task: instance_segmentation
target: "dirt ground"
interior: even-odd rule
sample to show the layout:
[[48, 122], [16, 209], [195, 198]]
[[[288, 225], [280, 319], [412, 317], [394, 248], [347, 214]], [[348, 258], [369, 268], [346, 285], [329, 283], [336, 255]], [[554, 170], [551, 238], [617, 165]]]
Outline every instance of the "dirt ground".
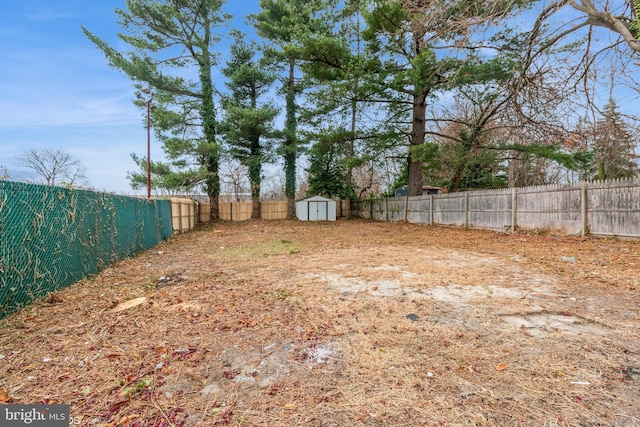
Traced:
[[0, 322], [0, 403], [70, 403], [72, 424], [107, 426], [630, 426], [640, 425], [640, 241], [567, 237], [538, 233], [505, 233], [343, 219], [334, 223], [309, 223], [290, 221], [256, 221], [212, 224], [173, 238], [136, 257], [113, 265], [97, 276], [56, 293]]

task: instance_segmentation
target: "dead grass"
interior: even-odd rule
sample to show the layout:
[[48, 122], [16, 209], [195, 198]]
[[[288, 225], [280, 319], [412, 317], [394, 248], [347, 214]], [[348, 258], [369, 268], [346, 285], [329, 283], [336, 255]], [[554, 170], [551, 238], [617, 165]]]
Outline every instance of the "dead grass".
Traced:
[[[71, 415], [83, 425], [110, 426], [194, 426], [198, 425], [297, 426], [530, 426], [628, 426], [640, 424], [639, 242], [523, 234], [508, 235], [482, 231], [360, 221], [313, 223], [278, 221], [251, 221], [243, 223], [219, 223], [176, 237], [136, 257], [111, 266], [91, 280], [69, 287], [0, 322], [0, 403], [71, 403]], [[118, 311], [117, 305], [144, 296], [147, 300], [134, 307]]]

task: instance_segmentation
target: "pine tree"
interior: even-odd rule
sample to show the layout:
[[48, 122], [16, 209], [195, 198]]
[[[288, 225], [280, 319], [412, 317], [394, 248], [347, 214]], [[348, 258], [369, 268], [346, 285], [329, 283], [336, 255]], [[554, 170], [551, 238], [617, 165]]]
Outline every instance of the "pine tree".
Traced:
[[[164, 142], [167, 155], [174, 160], [173, 166], [189, 168], [195, 166], [196, 173], [188, 172], [181, 178], [177, 177], [176, 181], [186, 185], [204, 184], [211, 201], [211, 218], [217, 218], [220, 188], [219, 165], [221, 146], [217, 139], [217, 121], [215, 112], [214, 89], [211, 69], [216, 63], [216, 53], [211, 49], [218, 40], [214, 30], [230, 18], [220, 10], [225, 0], [200, 0], [196, 2], [184, 0], [126, 0], [126, 9], [115, 9], [120, 25], [126, 32], [117, 35], [130, 50], [123, 52], [118, 51], [83, 27], [84, 33], [105, 55], [110, 65], [128, 75], [139, 89], [148, 88], [156, 92], [152, 111], [154, 128]], [[193, 81], [175, 75], [191, 66], [199, 77]], [[197, 181], [186, 182], [188, 176]]]
[[225, 119], [221, 126], [221, 130], [230, 146], [231, 153], [240, 163], [248, 168], [253, 205], [252, 218], [260, 218], [260, 205], [259, 201], [261, 188], [262, 166], [269, 153], [262, 140], [273, 136], [273, 121], [278, 113], [277, 109], [268, 103], [259, 105], [259, 98], [264, 95], [275, 80], [275, 75], [267, 70], [255, 57], [257, 46], [254, 42], [248, 43], [244, 42], [245, 35], [237, 31], [233, 33], [234, 43], [231, 49], [231, 57], [222, 72], [229, 80], [226, 85], [231, 91], [231, 95], [224, 98], [222, 104], [225, 114]]
[[298, 123], [299, 107], [297, 103], [297, 98], [302, 89], [298, 83], [298, 70], [303, 57], [304, 43], [316, 33], [321, 31], [322, 21], [317, 19], [316, 15], [327, 8], [327, 4], [334, 0], [260, 0], [261, 11], [257, 14], [250, 16], [250, 20], [253, 24], [259, 36], [263, 38], [265, 42], [264, 56], [275, 66], [283, 71], [282, 81], [283, 85], [282, 90], [285, 97], [285, 120], [282, 145], [280, 151], [284, 160], [285, 182], [285, 192], [288, 202], [288, 218], [294, 218], [294, 202], [296, 190], [296, 163], [303, 144], [298, 131]]
[[592, 149], [594, 153], [594, 169], [592, 173], [592, 177], [600, 180], [605, 179], [626, 178], [636, 176], [639, 171], [635, 150], [638, 140], [631, 131], [619, 112], [617, 104], [614, 99], [610, 99], [604, 110], [603, 118], [594, 124], [594, 137], [592, 143]]

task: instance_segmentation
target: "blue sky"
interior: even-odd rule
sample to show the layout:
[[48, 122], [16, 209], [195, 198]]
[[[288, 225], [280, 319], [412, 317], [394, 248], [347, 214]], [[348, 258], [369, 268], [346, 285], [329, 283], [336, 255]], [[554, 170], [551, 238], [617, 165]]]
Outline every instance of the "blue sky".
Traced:
[[[128, 194], [143, 193], [147, 190], [132, 191], [126, 177], [127, 171], [136, 170], [130, 156], [131, 151], [146, 157], [146, 135], [143, 112], [132, 104], [135, 90], [130, 80], [123, 74], [109, 67], [104, 57], [82, 33], [82, 25], [111, 44], [118, 46], [116, 34], [121, 29], [116, 23], [115, 8], [124, 8], [125, 0], [45, 0], [37, 1], [3, 2], [3, 15], [12, 19], [4, 19], [0, 31], [0, 164], [6, 167], [13, 179], [28, 179], [28, 171], [15, 166], [15, 157], [29, 149], [60, 149], [69, 153], [86, 167], [90, 188]], [[242, 0], [228, 3], [223, 9], [235, 16], [231, 26], [242, 27], [246, 14], [258, 12], [259, 0]], [[161, 146], [152, 139], [152, 161], [162, 156]], [[227, 43], [220, 43], [221, 52], [227, 49]]]
[[[104, 57], [82, 33], [82, 25], [112, 45], [119, 46], [116, 35], [120, 28], [116, 23], [115, 8], [124, 8], [125, 0], [27, 0], [3, 3], [3, 13], [6, 18], [0, 29], [0, 165], [7, 167], [13, 179], [29, 179], [29, 172], [16, 166], [15, 157], [27, 150], [60, 149], [69, 153], [86, 167], [90, 188], [126, 194], [144, 194], [146, 189], [133, 192], [126, 177], [127, 172], [137, 169], [130, 157], [131, 152], [146, 157], [145, 113], [132, 105], [135, 90], [130, 80], [123, 74], [109, 67]], [[259, 0], [230, 0], [223, 9], [235, 16], [229, 27], [244, 28], [244, 16], [258, 11]], [[638, 93], [624, 91], [616, 94], [623, 113], [631, 109], [637, 111]], [[152, 160], [162, 159], [162, 148], [152, 137]], [[575, 16], [570, 9], [558, 14], [558, 19], [569, 21]], [[227, 56], [228, 40], [218, 45], [222, 54]], [[610, 35], [605, 31], [602, 36], [606, 40]]]

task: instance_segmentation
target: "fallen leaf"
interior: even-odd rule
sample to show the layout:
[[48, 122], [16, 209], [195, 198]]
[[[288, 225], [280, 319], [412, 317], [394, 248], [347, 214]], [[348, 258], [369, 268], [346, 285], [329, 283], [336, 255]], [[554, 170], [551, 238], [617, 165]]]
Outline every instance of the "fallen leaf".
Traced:
[[140, 415], [138, 414], [132, 414], [134, 415], [125, 416], [121, 418], [113, 425], [116, 426], [120, 426], [125, 425], [134, 420], [140, 417]]
[[[109, 410], [111, 413], [118, 412], [123, 406], [128, 404], [129, 402], [130, 404], [130, 397], [126, 396], [128, 397], [121, 399], [120, 400], [109, 405]], [[114, 420], [114, 425], [116, 425]]]
[[496, 366], [496, 370], [498, 371], [502, 371], [506, 369], [507, 368], [507, 364], [505, 363], [500, 363]]
[[5, 391], [1, 390], [0, 391], [0, 403], [8, 403], [10, 400], [9, 396], [7, 395]]

